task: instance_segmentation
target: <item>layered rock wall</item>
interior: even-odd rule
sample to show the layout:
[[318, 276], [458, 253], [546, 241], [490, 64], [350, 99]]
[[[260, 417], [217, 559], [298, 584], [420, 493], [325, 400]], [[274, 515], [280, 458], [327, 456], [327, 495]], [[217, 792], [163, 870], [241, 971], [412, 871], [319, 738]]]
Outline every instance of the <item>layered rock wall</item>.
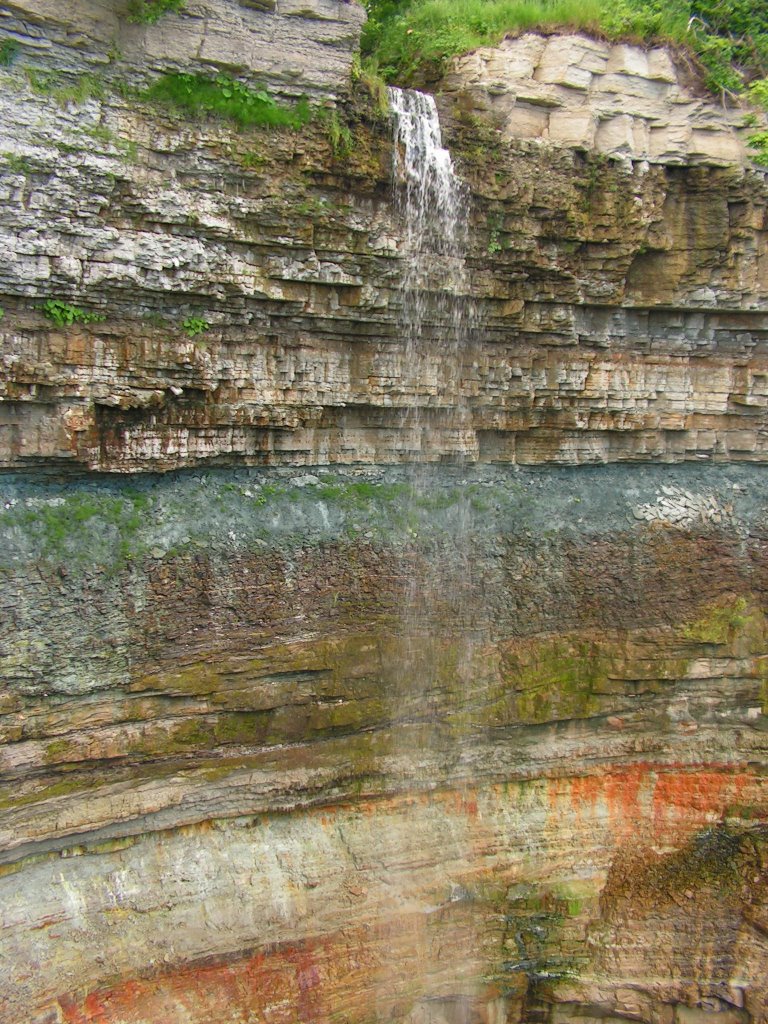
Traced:
[[[353, 153], [337, 159], [320, 124], [280, 135], [180, 117], [135, 96], [128, 102], [110, 86], [78, 106], [55, 92], [36, 93], [19, 61], [3, 73], [4, 245], [0, 267], [5, 345], [0, 459], [7, 468], [47, 464], [111, 471], [176, 468], [211, 460], [258, 464], [309, 464], [433, 460], [451, 457], [524, 464], [597, 462], [634, 459], [762, 459], [766, 392], [766, 176], [737, 164], [674, 167], [612, 163], [565, 148], [527, 142], [505, 145], [502, 133], [488, 126], [455, 128], [455, 149], [475, 190], [469, 274], [481, 324], [454, 358], [442, 349], [445, 276], [435, 264], [419, 366], [409, 365], [399, 326], [404, 255], [400, 224], [390, 202], [389, 126], [356, 121]], [[53, 331], [40, 309], [50, 297], [81, 305], [105, 318], [102, 323]], [[207, 322], [211, 330], [191, 340], [182, 326], [191, 315]], [[420, 410], [420, 431], [407, 410]]]
[[[460, 61], [441, 101], [453, 150], [473, 194], [466, 263], [476, 326], [453, 355], [441, 344], [452, 303], [438, 259], [431, 264], [418, 357], [402, 341], [404, 230], [392, 200], [390, 127], [362, 96], [344, 92], [358, 7], [196, 1], [152, 27], [129, 26], [114, 5], [5, 5], [1, 27], [22, 51], [0, 74], [2, 376], [0, 388], [0, 945], [3, 1024], [135, 1024], [224, 1021], [494, 1024], [643, 1021], [647, 1024], [754, 1024], [766, 1020], [766, 602], [768, 337], [765, 174], [745, 165], [735, 119], [690, 96], [663, 54], [572, 39], [522, 38]], [[187, 116], [150, 102], [144, 86], [162, 71], [222, 71], [340, 105], [353, 144], [346, 154], [330, 119], [280, 133]], [[56, 327], [43, 313], [52, 298], [104, 318]], [[520, 135], [524, 104], [548, 111], [546, 131]], [[587, 124], [591, 129], [559, 137], [552, 126]]]
[[464, 110], [479, 110], [494, 117], [506, 139], [537, 139], [551, 144], [601, 153], [607, 156], [666, 164], [702, 164], [727, 166], [744, 162], [748, 156], [747, 138], [755, 129], [747, 126], [743, 107], [716, 105], [702, 87], [699, 76], [664, 47], [645, 49], [625, 43], [610, 43], [582, 36], [528, 34], [506, 39], [497, 47], [483, 48], [456, 60], [443, 86], [446, 95], [454, 94]]
[[[763, 470], [705, 467], [638, 471], [620, 467], [520, 473], [434, 470], [429, 482], [392, 471], [295, 476], [265, 472], [75, 484], [20, 480], [5, 492], [2, 801], [4, 954], [13, 966], [4, 995], [8, 1021], [39, 1019], [128, 1022], [278, 1014], [274, 1019], [365, 1019], [372, 1005], [395, 1020], [437, 1011], [517, 1021], [534, 1011], [565, 1021], [593, 1006], [670, 1022], [680, 1006], [736, 1008], [746, 1020], [762, 1020], [765, 783], [766, 487]], [[680, 953], [670, 967], [664, 937], [675, 932]]]
[[162, 72], [201, 73], [234, 72], [290, 96], [315, 95], [325, 102], [347, 92], [352, 54], [356, 50], [364, 13], [359, 4], [339, 0], [189, 0], [179, 12], [168, 12], [157, 23], [146, 25], [131, 21], [129, 0], [42, 0], [11, 0], [0, 13], [0, 32], [19, 47], [20, 61], [43, 74], [100, 75], [106, 79], [134, 85], [146, 84]]

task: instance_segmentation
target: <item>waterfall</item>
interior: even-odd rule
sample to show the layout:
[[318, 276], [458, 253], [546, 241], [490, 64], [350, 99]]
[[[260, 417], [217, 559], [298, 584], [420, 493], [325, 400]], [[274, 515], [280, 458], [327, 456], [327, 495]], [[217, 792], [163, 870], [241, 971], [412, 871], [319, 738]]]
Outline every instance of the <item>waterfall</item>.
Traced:
[[[406, 345], [406, 359], [415, 393], [411, 421], [418, 427], [419, 396], [427, 386], [434, 386], [457, 413], [461, 414], [461, 346], [471, 328], [474, 317], [465, 258], [469, 197], [467, 188], [455, 172], [450, 154], [443, 146], [437, 108], [433, 97], [416, 91], [389, 87], [389, 96], [394, 118], [394, 146], [393, 169], [395, 205], [404, 223], [405, 267], [403, 280], [401, 321]], [[423, 321], [429, 306], [430, 324]]]
[[[388, 91], [395, 122], [394, 171], [397, 196], [406, 199], [398, 205], [405, 216], [406, 241], [409, 252], [421, 254], [442, 252], [454, 259], [461, 260], [464, 247], [467, 206], [467, 190], [455, 172], [449, 151], [443, 147], [437, 108], [433, 97], [416, 91], [390, 87]], [[405, 185], [404, 191], [398, 187], [401, 182]]]
[[[404, 246], [400, 320], [404, 345], [403, 426], [412, 440], [414, 463], [410, 476], [414, 509], [439, 508], [447, 480], [461, 488], [461, 469], [435, 471], [427, 463], [441, 460], [447, 449], [467, 453], [474, 438], [463, 380], [463, 358], [475, 317], [465, 256], [469, 205], [468, 190], [456, 174], [449, 152], [443, 147], [435, 99], [422, 93], [391, 88], [389, 94], [394, 117], [393, 183], [396, 206], [403, 222]], [[391, 743], [392, 765], [400, 787], [439, 790], [446, 782], [456, 787], [456, 769], [462, 762], [462, 746], [451, 709], [461, 712], [465, 682], [471, 683], [476, 650], [465, 597], [473, 582], [469, 537], [469, 504], [464, 498], [451, 512], [448, 531], [415, 547], [413, 565], [401, 612], [390, 702], [393, 727]], [[414, 971], [415, 990], [423, 993], [406, 1020], [418, 1024], [442, 1021], [440, 1006], [459, 1024], [469, 1021], [477, 986], [472, 977], [473, 950], [452, 959], [432, 950], [426, 938], [408, 969]], [[441, 861], [452, 882], [448, 892], [435, 891], [433, 910], [462, 892], [470, 842], [463, 829], [447, 829], [436, 800], [434, 829], [440, 834]], [[391, 874], [392, 906], [401, 908], [399, 926], [405, 933], [419, 915], [419, 902], [410, 891], [407, 872]], [[417, 862], [428, 854], [423, 847], [424, 837], [403, 830], [402, 863]], [[444, 435], [431, 436], [429, 408], [442, 405], [441, 421], [451, 420], [451, 442], [448, 446]], [[382, 1008], [389, 993], [381, 991]], [[466, 935], [473, 932], [465, 917]]]

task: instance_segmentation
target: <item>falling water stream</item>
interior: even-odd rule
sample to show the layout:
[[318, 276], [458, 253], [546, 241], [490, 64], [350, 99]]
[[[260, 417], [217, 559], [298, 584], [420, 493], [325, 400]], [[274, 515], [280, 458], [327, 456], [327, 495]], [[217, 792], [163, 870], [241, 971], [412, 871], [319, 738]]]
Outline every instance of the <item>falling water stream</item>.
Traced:
[[[470, 416], [463, 385], [465, 344], [476, 319], [465, 255], [469, 192], [455, 172], [449, 151], [443, 147], [435, 99], [419, 92], [390, 88], [389, 95], [394, 118], [393, 173], [395, 200], [404, 228], [404, 268], [400, 320], [405, 350], [403, 428], [413, 455], [411, 479], [413, 501], [422, 508], [430, 506], [438, 469], [429, 463], [441, 461], [441, 439], [431, 435], [431, 409], [441, 408], [441, 420], [451, 417], [453, 450], [471, 452]], [[448, 540], [419, 550], [402, 607], [396, 673], [391, 709], [393, 722], [392, 762], [402, 788], [439, 790], [459, 763], [462, 757], [460, 734], [449, 712], [472, 673], [474, 646], [463, 595], [472, 576], [469, 548], [468, 505], [461, 501], [452, 509]], [[413, 980], [420, 996], [407, 1019], [414, 1024], [437, 1024], [448, 1018], [461, 1024], [470, 1018], [475, 986], [471, 978], [471, 951], [459, 961], [435, 952], [429, 940], [429, 915], [435, 909], [423, 906], [424, 896], [409, 891], [408, 866], [431, 854], [422, 849], [423, 837], [405, 833], [397, 871], [392, 872], [393, 905], [398, 906], [403, 928], [424, 929], [415, 963], [421, 975]], [[469, 840], [436, 811], [434, 830], [439, 837], [442, 887], [430, 895], [437, 905], [456, 899], [462, 867], [467, 861]]]
[[[416, 91], [390, 88], [389, 95], [394, 117], [393, 180], [395, 200], [404, 228], [404, 266], [400, 318], [405, 350], [406, 390], [402, 430], [409, 438], [415, 458], [411, 473], [412, 498], [418, 508], [428, 506], [436, 485], [434, 461], [442, 440], [431, 435], [431, 410], [441, 406], [441, 419], [450, 414], [456, 427], [455, 443], [461, 444], [461, 426], [469, 417], [462, 386], [462, 358], [474, 315], [465, 256], [469, 191], [455, 172], [449, 151], [443, 147], [437, 109], [433, 97]], [[441, 693], [441, 669], [445, 660], [439, 637], [445, 627], [452, 596], [443, 593], [446, 571], [449, 578], [467, 577], [467, 507], [460, 503], [454, 511], [447, 546], [425, 553], [423, 564], [412, 572], [402, 612], [400, 661], [406, 689], [398, 687], [413, 715], [410, 727], [402, 736], [421, 767], [421, 784], [433, 772], [442, 729], [436, 710], [446, 694]], [[459, 620], [461, 609], [453, 606]]]
[[[437, 109], [433, 97], [413, 90], [388, 89], [395, 127], [393, 170], [395, 202], [405, 228], [405, 268], [403, 277], [401, 322], [406, 348], [406, 371], [415, 393], [408, 412], [421, 461], [430, 460], [429, 437], [423, 437], [424, 406], [446, 404], [459, 419], [466, 410], [461, 394], [461, 351], [474, 319], [474, 307], [469, 294], [469, 281], [465, 256], [469, 202], [468, 190], [455, 172], [449, 151], [443, 147]], [[428, 307], [430, 321], [424, 321]]]

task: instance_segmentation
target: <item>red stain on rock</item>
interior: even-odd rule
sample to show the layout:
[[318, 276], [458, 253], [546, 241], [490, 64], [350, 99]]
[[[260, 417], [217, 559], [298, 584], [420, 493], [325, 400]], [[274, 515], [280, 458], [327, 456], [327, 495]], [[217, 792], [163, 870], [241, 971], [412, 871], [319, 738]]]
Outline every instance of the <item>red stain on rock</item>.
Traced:
[[551, 781], [548, 793], [550, 814], [555, 818], [568, 811], [578, 820], [593, 818], [607, 821], [617, 838], [635, 836], [644, 825], [661, 835], [671, 829], [676, 832], [688, 832], [724, 815], [730, 804], [763, 805], [767, 794], [761, 790], [760, 781], [736, 767], [728, 765], [709, 765], [703, 768], [674, 765], [668, 767], [642, 763], [608, 773]]
[[747, 793], [756, 780], [743, 772], [694, 768], [686, 771], [660, 774], [654, 791], [653, 808], [654, 819], [680, 818], [699, 824], [707, 820], [711, 814], [722, 815], [728, 804], [742, 801], [746, 797], [758, 798], [758, 794]]
[[321, 975], [313, 955], [311, 948], [297, 950], [295, 955], [296, 979], [298, 990], [296, 1009], [298, 1020], [307, 1024], [315, 1024], [323, 1018], [320, 1002], [321, 998]]

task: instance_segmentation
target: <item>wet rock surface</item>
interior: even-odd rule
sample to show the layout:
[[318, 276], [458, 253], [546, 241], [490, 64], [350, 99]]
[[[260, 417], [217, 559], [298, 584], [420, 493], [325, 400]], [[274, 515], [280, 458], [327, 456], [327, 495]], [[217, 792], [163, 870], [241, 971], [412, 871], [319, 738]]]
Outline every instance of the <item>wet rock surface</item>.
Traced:
[[[634, 895], [617, 889], [608, 914], [600, 897], [607, 871], [626, 882], [662, 849], [677, 849], [713, 828], [750, 836], [763, 815], [766, 481], [760, 467], [682, 467], [518, 471], [457, 466], [418, 472], [387, 468], [336, 472], [226, 471], [95, 482], [6, 478], [2, 517], [5, 588], [2, 838], [8, 896], [9, 1020], [26, 1019], [29, 1004], [53, 999], [63, 1020], [135, 1021], [186, 1010], [200, 1022], [219, 1010], [243, 1021], [278, 1000], [287, 1021], [295, 1011], [296, 958], [314, 965], [313, 1012], [358, 1014], [374, 999], [396, 1017], [445, 999], [514, 1020], [541, 1003], [552, 1014], [595, 1002], [649, 1013], [722, 994], [720, 959], [704, 960], [694, 937], [712, 887], [686, 875], [683, 895], [624, 930], [620, 913], [639, 914]], [[706, 941], [716, 950], [748, 932], [763, 891], [752, 883], [748, 907], [737, 891]], [[728, 520], [637, 520], [636, 511], [670, 498], [730, 508]], [[729, 1001], [740, 999], [759, 1020], [763, 955], [752, 947]], [[692, 931], [665, 983], [650, 982], [661, 956], [660, 929]], [[397, 964], [416, 954], [427, 964], [407, 985]], [[26, 973], [46, 947], [56, 950], [42, 975]], [[69, 979], [87, 962], [89, 998]], [[639, 858], [630, 872], [613, 859], [628, 848]]]

